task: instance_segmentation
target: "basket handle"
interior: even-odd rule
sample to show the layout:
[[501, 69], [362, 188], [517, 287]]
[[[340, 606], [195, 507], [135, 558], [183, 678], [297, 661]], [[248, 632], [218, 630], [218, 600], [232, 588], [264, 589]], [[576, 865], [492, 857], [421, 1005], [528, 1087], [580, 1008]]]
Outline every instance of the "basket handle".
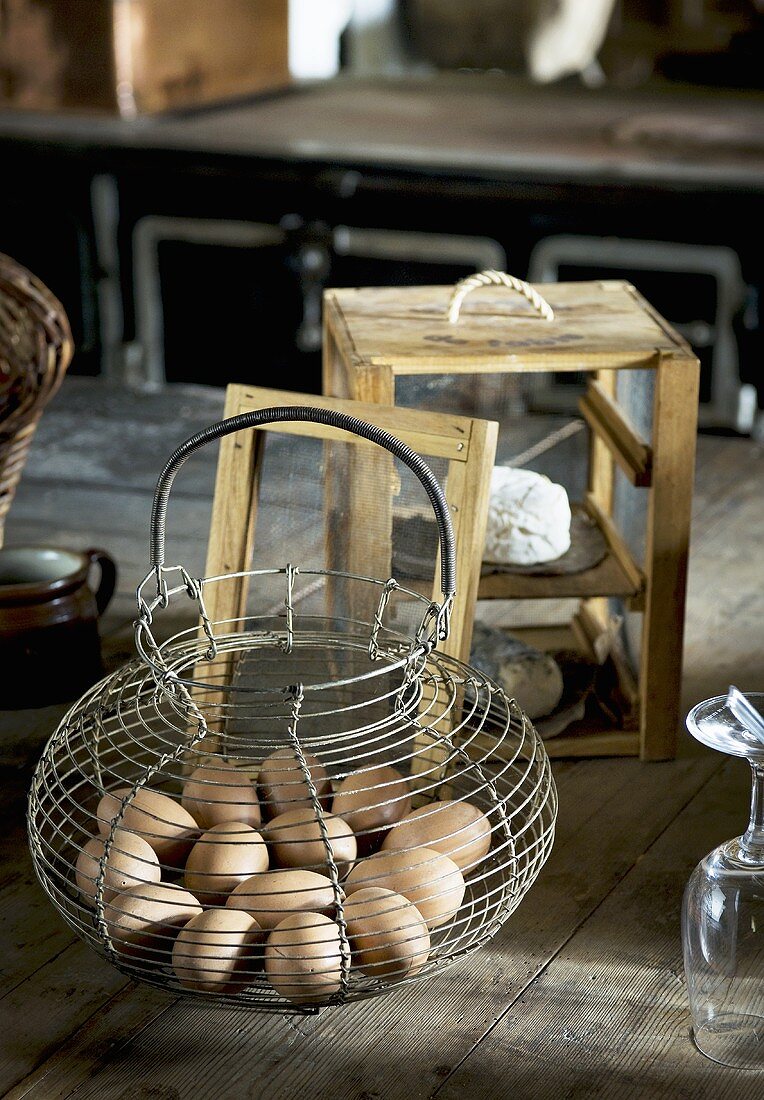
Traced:
[[550, 321], [554, 320], [554, 311], [546, 299], [539, 294], [531, 284], [506, 273], [494, 270], [485, 270], [462, 279], [455, 285], [448, 306], [448, 320], [452, 325], [458, 322], [462, 305], [468, 294], [481, 287], [490, 286], [502, 286], [522, 294], [545, 320]]
[[379, 445], [401, 460], [417, 477], [427, 493], [434, 511], [439, 533], [441, 556], [441, 590], [447, 599], [455, 595], [455, 545], [451, 518], [443, 490], [424, 460], [403, 442], [380, 427], [372, 425], [352, 415], [338, 411], [307, 406], [280, 406], [247, 412], [218, 422], [200, 431], [181, 444], [169, 458], [157, 481], [152, 507], [150, 552], [152, 570], [160, 571], [165, 559], [165, 537], [167, 505], [174, 478], [187, 459], [204, 445], [232, 433], [273, 423], [294, 421], [318, 423], [345, 430]]

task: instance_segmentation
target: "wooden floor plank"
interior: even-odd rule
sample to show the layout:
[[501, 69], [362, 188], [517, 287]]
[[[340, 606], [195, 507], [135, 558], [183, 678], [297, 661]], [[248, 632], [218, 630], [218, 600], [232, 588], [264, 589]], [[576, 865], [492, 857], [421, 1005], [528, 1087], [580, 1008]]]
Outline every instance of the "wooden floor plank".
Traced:
[[[34, 877], [22, 814], [17, 813], [25, 803], [25, 789], [11, 793], [16, 784], [6, 781], [2, 806], [13, 804], [17, 810], [16, 819], [10, 829], [0, 822], [3, 833], [0, 842], [0, 944], [0, 1093], [26, 1075], [93, 1012], [126, 982], [113, 969], [100, 961], [79, 941], [56, 913]], [[87, 980], [81, 983], [80, 974], [87, 971]]]
[[22, 1080], [57, 1049], [59, 1045], [120, 989], [127, 983], [125, 977], [103, 961], [95, 957], [89, 948], [78, 940], [0, 1000], [0, 1095]]
[[21, 880], [4, 888], [0, 894], [0, 939], [5, 946], [0, 971], [0, 999], [5, 996], [74, 942], [74, 936], [62, 921], [49, 921], [50, 902], [32, 876], [31, 865]]
[[732, 681], [746, 691], [764, 687], [764, 592], [761, 547], [764, 543], [764, 447], [746, 443], [742, 452], [736, 446], [741, 440], [724, 440], [721, 449], [706, 446], [719, 440], [701, 439], [700, 453], [715, 454], [717, 461], [708, 460], [700, 470], [691, 541], [684, 654], [683, 711], [700, 700], [724, 691]]
[[173, 1004], [174, 1000], [160, 991], [147, 986], [137, 987], [130, 982], [112, 998], [99, 1005], [87, 1021], [38, 1068], [6, 1094], [6, 1100], [64, 1100], [81, 1084], [86, 1082], [104, 1061], [118, 1057], [121, 1047], [135, 1038], [140, 1030]]
[[434, 1092], [437, 1100], [489, 1095], [524, 1100], [579, 1096], [599, 1100], [728, 1100], [764, 1098], [764, 1073], [737, 1073], [708, 1061], [697, 1052], [689, 1038], [690, 1022], [681, 959], [680, 912], [683, 889], [694, 866], [715, 845], [742, 831], [751, 782], [747, 766], [731, 760], [716, 774], [657, 840], [630, 872], [457, 1071]]
[[[2, 838], [0, 842], [0, 928], [0, 1002], [61, 954], [76, 941], [74, 934], [56, 914], [36, 879], [27, 842], [27, 833], [22, 813], [7, 829], [0, 823]], [[18, 811], [26, 801], [25, 797], [13, 800]], [[3, 803], [11, 800], [7, 786]]]

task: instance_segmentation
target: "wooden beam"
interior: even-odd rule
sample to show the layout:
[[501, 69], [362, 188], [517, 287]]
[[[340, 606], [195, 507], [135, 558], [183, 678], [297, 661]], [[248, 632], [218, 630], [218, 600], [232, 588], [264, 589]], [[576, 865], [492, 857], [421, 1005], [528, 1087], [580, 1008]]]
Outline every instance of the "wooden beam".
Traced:
[[679, 357], [660, 357], [656, 374], [653, 421], [654, 427], [654, 483], [649, 495], [645, 559], [647, 574], [647, 585], [640, 668], [642, 760], [670, 759], [675, 756], [681, 692], [682, 647], [695, 454], [699, 379], [698, 359]]
[[609, 731], [596, 732], [589, 734], [556, 737], [543, 741], [549, 758], [578, 758], [612, 756], [638, 756], [640, 749], [640, 738], [638, 732], [630, 732], [617, 729]]
[[[470, 425], [468, 418], [397, 407], [386, 408], [381, 403], [364, 401], [368, 408], [356, 407], [352, 413], [362, 419], [366, 416], [373, 418], [374, 423], [396, 436], [405, 435], [405, 441], [413, 450], [428, 457], [442, 457], [449, 460], [465, 462], [467, 458]], [[337, 409], [337, 398], [311, 395], [308, 402], [303, 394], [298, 396], [288, 391], [234, 387], [239, 407], [249, 412], [255, 405], [261, 408], [270, 405], [306, 405], [325, 410]], [[316, 424], [304, 421], [288, 421], [266, 425], [269, 432], [313, 438], [317, 437]], [[339, 428], [328, 425], [321, 425], [320, 439], [351, 443], [360, 447], [379, 449], [378, 445]]]
[[652, 450], [624, 417], [618, 405], [598, 382], [590, 381], [585, 395], [579, 399], [579, 409], [590, 428], [603, 441], [633, 485], [643, 487], [651, 485], [652, 467]]
[[617, 560], [633, 589], [630, 605], [633, 610], [640, 610], [643, 605], [643, 600], [645, 588], [645, 575], [634, 560], [628, 547], [615, 526], [614, 522], [601, 508], [590, 492], [585, 501], [585, 506], [587, 511], [599, 526], [613, 555]]
[[[257, 458], [262, 455], [262, 434], [249, 431], [223, 437], [220, 445], [205, 572], [205, 577], [213, 577], [248, 569], [251, 558], [258, 501], [260, 463]], [[204, 597], [207, 613], [212, 623], [230, 621], [218, 632], [230, 632], [241, 628], [241, 624], [229, 620], [238, 620], [244, 615], [250, 578], [243, 576], [213, 583], [205, 587]], [[235, 666], [235, 654], [224, 651], [212, 661], [196, 664], [193, 677], [200, 682], [231, 684]], [[228, 693], [224, 691], [194, 689], [194, 697], [208, 721], [212, 735], [224, 732], [225, 720], [222, 716], [214, 717], [214, 707], [224, 707], [230, 700]], [[225, 409], [226, 419], [239, 412], [237, 396], [229, 387]], [[217, 751], [218, 739], [211, 735], [199, 747], [211, 752]], [[253, 479], [243, 475], [243, 470], [255, 470]], [[205, 635], [200, 625], [199, 636], [202, 641]]]
[[[472, 424], [467, 463], [450, 463], [446, 485], [446, 493], [453, 520], [457, 554], [456, 590], [458, 597], [451, 622], [451, 637], [447, 652], [466, 662], [469, 661], [474, 615], [480, 580], [479, 566], [485, 543], [491, 472], [494, 465], [499, 425], [495, 422], [475, 419]], [[439, 577], [437, 575], [433, 599], [441, 600]]]
[[[589, 443], [588, 494], [603, 514], [612, 517], [613, 512], [615, 477], [615, 461], [612, 453], [602, 438], [595, 431], [589, 431]], [[614, 369], [597, 371], [593, 377], [611, 398], [615, 399], [617, 389], [618, 371]], [[609, 597], [603, 593], [589, 599], [588, 604], [604, 623], [609, 613]]]
[[577, 573], [561, 574], [532, 574], [501, 572], [490, 573], [480, 577], [478, 599], [534, 599], [609, 596], [633, 597], [638, 592], [612, 552], [608, 552], [603, 560], [593, 567]]

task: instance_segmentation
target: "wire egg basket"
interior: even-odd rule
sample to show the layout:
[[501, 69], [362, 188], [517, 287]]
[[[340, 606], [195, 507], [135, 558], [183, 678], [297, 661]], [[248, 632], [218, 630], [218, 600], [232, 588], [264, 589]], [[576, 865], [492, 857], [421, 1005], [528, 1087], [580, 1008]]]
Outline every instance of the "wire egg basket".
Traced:
[[[99, 953], [132, 978], [212, 1002], [299, 1013], [375, 996], [427, 978], [491, 940], [524, 897], [551, 851], [557, 807], [556, 792], [546, 752], [529, 719], [490, 678], [436, 648], [448, 635], [455, 576], [455, 547], [447, 503], [439, 484], [421, 457], [388, 433], [344, 413], [286, 406], [242, 414], [206, 428], [177, 448], [157, 481], [151, 520], [151, 569], [137, 590], [136, 659], [96, 685], [71, 708], [47, 745], [34, 775], [29, 802], [29, 835], [35, 871], [47, 895], [70, 926]], [[436, 602], [397, 582], [292, 566], [200, 579], [164, 562], [165, 518], [172, 481], [187, 458], [206, 443], [235, 431], [296, 419], [332, 425], [383, 446], [412, 470], [429, 496], [438, 526], [442, 599]], [[244, 578], [282, 589], [281, 612], [212, 623], [204, 602], [212, 587]], [[197, 606], [199, 624], [157, 642], [155, 625], [169, 606], [185, 599]], [[326, 596], [319, 609], [301, 610], [301, 591], [320, 588]], [[418, 609], [413, 630], [401, 628], [403, 606]]]

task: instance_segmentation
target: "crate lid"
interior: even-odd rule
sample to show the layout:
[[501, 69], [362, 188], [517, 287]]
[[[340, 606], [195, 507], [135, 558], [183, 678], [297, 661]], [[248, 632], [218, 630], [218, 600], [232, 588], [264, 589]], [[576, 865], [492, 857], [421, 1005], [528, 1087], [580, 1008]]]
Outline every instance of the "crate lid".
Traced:
[[659, 355], [694, 356], [689, 346], [631, 285], [623, 280], [538, 284], [535, 288], [553, 308], [554, 320], [545, 320], [524, 297], [503, 286], [483, 286], [465, 299], [457, 323], [448, 322], [448, 308], [454, 286], [435, 286], [333, 289], [326, 292], [326, 312], [343, 356], [357, 366], [390, 366], [396, 374], [454, 372], [612, 369], [655, 366]]

